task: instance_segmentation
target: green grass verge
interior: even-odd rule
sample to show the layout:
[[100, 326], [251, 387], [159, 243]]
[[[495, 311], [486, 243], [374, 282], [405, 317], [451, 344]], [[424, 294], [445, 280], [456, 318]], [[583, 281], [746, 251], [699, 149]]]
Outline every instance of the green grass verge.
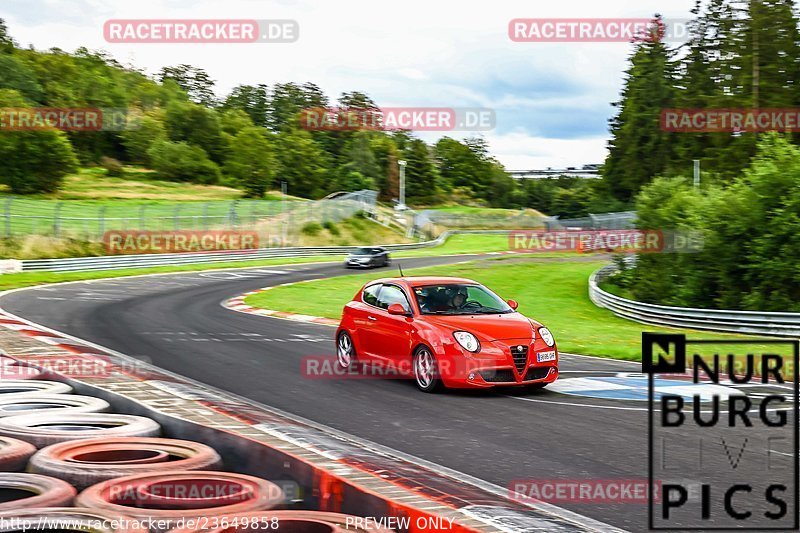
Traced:
[[[595, 270], [604, 265], [605, 261], [523, 260], [517, 256], [488, 259], [463, 264], [411, 269], [406, 273], [467, 277], [485, 284], [504, 298], [520, 301], [519, 311], [546, 324], [553, 331], [561, 351], [631, 360], [640, 360], [641, 331], [684, 332], [694, 337], [725, 340], [746, 337], [648, 326], [617, 317], [610, 311], [596, 307], [588, 298], [587, 287], [588, 277]], [[350, 300], [363, 284], [377, 276], [373, 273], [360, 274], [280, 287], [248, 297], [246, 301], [251, 306], [339, 319], [343, 305]]]
[[461, 235], [453, 235], [441, 246], [401, 252], [394, 252], [390, 255], [394, 258], [434, 256], [453, 254], [460, 254], [494, 252], [508, 251], [510, 249], [508, 236], [497, 234], [465, 234]]
[[450, 206], [444, 206], [424, 208], [424, 209], [456, 214], [483, 215], [494, 215], [517, 216], [523, 212], [529, 215], [537, 215], [542, 214], [533, 209], [524, 209], [526, 210], [503, 208], [494, 208], [459, 205], [452, 205]]
[[[174, 266], [99, 271], [89, 272], [28, 272], [0, 275], [0, 290], [4, 290], [51, 283], [88, 280], [160, 273], [185, 272], [230, 268], [241, 268], [310, 262], [337, 261], [343, 260], [345, 256], [317, 256], [319, 257], [291, 258], [218, 263], [212, 264], [178, 265]], [[503, 235], [458, 235], [449, 239], [445, 245], [435, 248], [404, 252], [403, 257], [426, 256], [453, 253], [472, 253], [483, 251], [482, 247], [500, 246]], [[483, 237], [492, 237], [501, 239], [488, 240]]]

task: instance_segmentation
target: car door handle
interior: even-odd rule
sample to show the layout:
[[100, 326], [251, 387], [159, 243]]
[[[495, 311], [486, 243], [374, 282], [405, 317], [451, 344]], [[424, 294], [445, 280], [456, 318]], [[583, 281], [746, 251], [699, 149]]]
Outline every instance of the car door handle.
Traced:
[[368, 319], [372, 321], [376, 321], [377, 320], [376, 318], [372, 316], [368, 316]]

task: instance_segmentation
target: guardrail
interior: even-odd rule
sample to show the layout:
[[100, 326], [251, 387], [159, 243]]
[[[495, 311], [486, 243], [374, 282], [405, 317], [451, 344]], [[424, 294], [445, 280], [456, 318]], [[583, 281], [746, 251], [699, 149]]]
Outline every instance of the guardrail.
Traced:
[[[108, 270], [221, 262], [250, 261], [259, 259], [346, 255], [359, 246], [332, 246], [328, 247], [283, 247], [217, 252], [199, 252], [164, 254], [146, 254], [86, 257], [74, 258], [0, 261], [0, 272], [41, 271], [58, 272]], [[444, 232], [433, 240], [416, 243], [378, 245], [390, 251], [412, 250], [442, 245], [451, 235], [475, 233], [493, 234], [507, 234], [505, 230], [456, 230]]]
[[718, 310], [665, 306], [640, 302], [616, 296], [601, 289], [598, 284], [606, 279], [618, 269], [615, 265], [608, 265], [594, 272], [589, 279], [589, 297], [597, 306], [609, 309], [615, 314], [621, 317], [647, 324], [724, 332], [752, 334], [795, 338], [800, 337], [800, 313], [743, 311], [731, 310]]
[[[344, 255], [357, 248], [356, 246], [333, 246], [331, 247], [284, 247], [216, 252], [199, 252], [164, 254], [146, 254], [53, 259], [23, 260], [18, 262], [20, 271], [42, 271], [59, 272], [105, 270], [207, 263], [243, 261], [262, 259], [304, 257], [327, 255]], [[434, 240], [419, 243], [384, 245], [388, 250], [399, 250], [423, 248], [437, 245], [444, 242], [442, 236]]]

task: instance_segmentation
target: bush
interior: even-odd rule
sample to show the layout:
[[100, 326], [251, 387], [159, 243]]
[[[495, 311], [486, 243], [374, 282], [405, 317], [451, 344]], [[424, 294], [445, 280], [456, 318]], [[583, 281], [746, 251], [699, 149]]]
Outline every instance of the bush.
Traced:
[[678, 306], [766, 311], [800, 311], [800, 206], [800, 150], [778, 134], [765, 134], [759, 143], [758, 152], [751, 165], [731, 184], [705, 184], [700, 188], [693, 188], [689, 179], [659, 178], [642, 188], [637, 198], [637, 226], [647, 229], [697, 230], [703, 237], [703, 250], [697, 253], [642, 254], [638, 259], [630, 289], [635, 298], [643, 301]]
[[331, 221], [326, 221], [323, 225], [323, 226], [330, 234], [335, 236], [339, 236], [341, 233], [338, 227]]
[[244, 129], [233, 138], [230, 151], [224, 167], [226, 174], [234, 180], [237, 187], [244, 189], [247, 197], [261, 198], [274, 180], [276, 164], [273, 147], [267, 130], [251, 126]]
[[358, 216], [358, 213], [356, 216], [346, 219], [342, 222], [352, 231], [361, 232], [365, 231], [367, 226], [364, 220], [365, 217]]
[[152, 162], [153, 169], [157, 171], [162, 178], [167, 180], [191, 182], [203, 184], [217, 184], [221, 178], [219, 167], [209, 159], [205, 151], [201, 148], [181, 142], [160, 141], [154, 144], [147, 152]]
[[123, 144], [128, 154], [128, 160], [143, 164], [149, 164], [150, 160], [148, 156], [148, 151], [155, 143], [167, 140], [167, 132], [160, 118], [154, 115], [147, 115], [132, 121], [131, 127], [122, 131], [120, 135]]
[[116, 159], [109, 157], [103, 156], [100, 160], [100, 166], [106, 170], [106, 175], [110, 177], [119, 177], [124, 175], [124, 168], [121, 162]]
[[323, 228], [319, 223], [315, 222], [310, 222], [303, 225], [301, 229], [301, 233], [305, 235], [312, 236], [316, 236], [321, 232]]
[[63, 132], [52, 130], [47, 131], [14, 131], [0, 132], [0, 182], [8, 185], [13, 193], [20, 194], [51, 193], [59, 188], [65, 175], [76, 170], [78, 163], [70, 143]]

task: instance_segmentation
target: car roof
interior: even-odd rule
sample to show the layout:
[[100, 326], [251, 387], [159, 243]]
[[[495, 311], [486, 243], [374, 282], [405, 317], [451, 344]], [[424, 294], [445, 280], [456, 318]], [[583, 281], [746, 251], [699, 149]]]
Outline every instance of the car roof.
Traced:
[[472, 279], [453, 277], [431, 276], [403, 276], [405, 277], [383, 278], [371, 281], [366, 285], [371, 285], [375, 283], [402, 283], [411, 287], [418, 287], [427, 285], [448, 284], [460, 283], [461, 284], [480, 284]]

